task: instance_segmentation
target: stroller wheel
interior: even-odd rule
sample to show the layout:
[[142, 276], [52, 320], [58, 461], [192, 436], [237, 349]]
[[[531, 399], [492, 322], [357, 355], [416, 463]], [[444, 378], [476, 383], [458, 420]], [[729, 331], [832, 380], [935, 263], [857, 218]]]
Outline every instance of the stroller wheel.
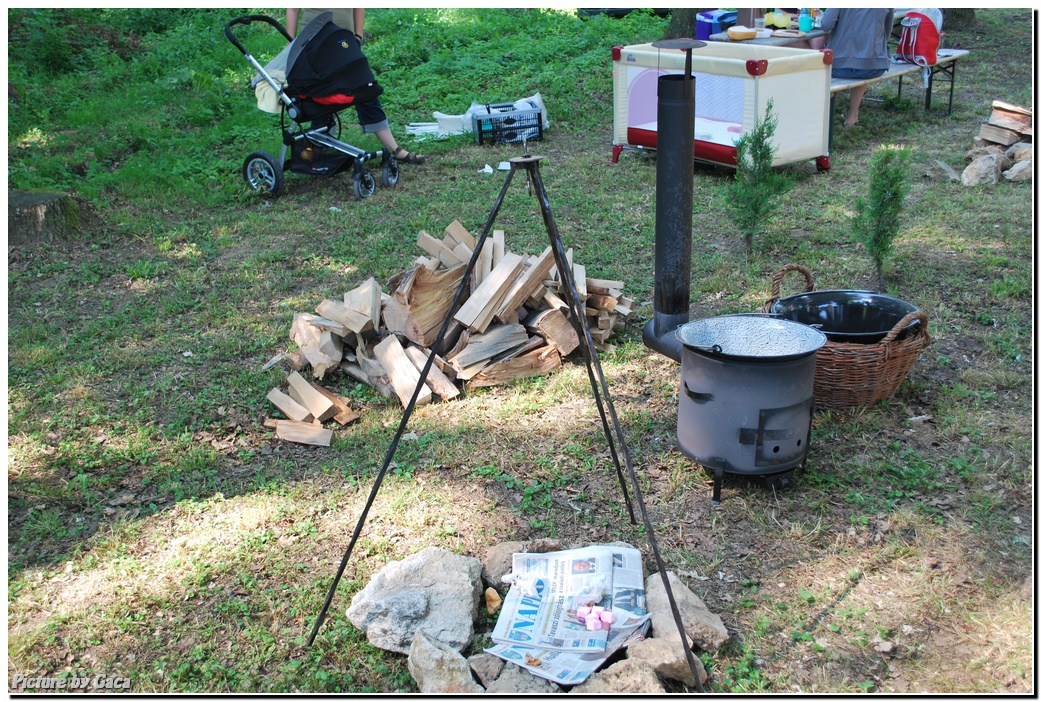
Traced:
[[284, 184], [283, 169], [274, 156], [265, 151], [255, 151], [246, 158], [242, 170], [243, 177], [249, 187], [263, 197], [276, 198], [282, 194]]
[[365, 199], [372, 195], [376, 188], [376, 182], [371, 172], [366, 169], [359, 172], [354, 175], [354, 191], [357, 198], [361, 199]]
[[381, 168], [382, 184], [386, 187], [393, 187], [399, 182], [400, 172], [399, 166], [395, 158], [385, 148]]

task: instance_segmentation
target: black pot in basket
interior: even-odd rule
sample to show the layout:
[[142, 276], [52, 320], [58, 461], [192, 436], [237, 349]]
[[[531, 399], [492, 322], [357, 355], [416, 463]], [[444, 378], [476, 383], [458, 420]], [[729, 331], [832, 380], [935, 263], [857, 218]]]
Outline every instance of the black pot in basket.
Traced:
[[[907, 314], [917, 311], [917, 307], [899, 299], [877, 294], [869, 291], [849, 290], [827, 290], [806, 292], [779, 299], [770, 309], [770, 313], [789, 320], [815, 326], [833, 342], [873, 344], [881, 341]], [[915, 320], [903, 331], [902, 336], [913, 333], [919, 323]]]

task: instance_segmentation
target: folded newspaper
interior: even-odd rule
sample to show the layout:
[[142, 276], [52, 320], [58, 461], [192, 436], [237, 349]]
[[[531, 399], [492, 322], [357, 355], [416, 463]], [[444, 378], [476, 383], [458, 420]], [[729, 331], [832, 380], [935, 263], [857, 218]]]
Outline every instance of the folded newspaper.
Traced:
[[[556, 683], [570, 685], [581, 683], [621, 647], [643, 636], [649, 625], [643, 579], [642, 556], [637, 549], [611, 546], [591, 546], [578, 549], [537, 554], [519, 553], [513, 556], [513, 576], [516, 580], [505, 597], [500, 615], [491, 636], [496, 645], [484, 650]], [[612, 612], [615, 618], [609, 628], [590, 632], [579, 616], [579, 609], [592, 602]]]

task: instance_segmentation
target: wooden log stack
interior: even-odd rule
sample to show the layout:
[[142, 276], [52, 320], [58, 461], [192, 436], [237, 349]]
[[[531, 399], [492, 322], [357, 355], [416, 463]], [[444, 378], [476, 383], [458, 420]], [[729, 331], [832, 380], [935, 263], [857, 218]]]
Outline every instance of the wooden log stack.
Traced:
[[987, 122], [981, 124], [976, 140], [976, 146], [984, 146], [988, 144], [996, 144], [1007, 147], [1022, 141], [1032, 142], [1032, 110], [1024, 108], [995, 99], [992, 103], [992, 110]]
[[[495, 230], [485, 243], [459, 305], [449, 324], [440, 354], [431, 348], [446, 319], [476, 245], [476, 238], [458, 221], [451, 222], [440, 239], [421, 230], [416, 243], [423, 252], [410, 268], [390, 278], [386, 295], [373, 277], [338, 300], [324, 299], [312, 313], [295, 314], [289, 335], [297, 350], [276, 356], [265, 368], [284, 362], [293, 370], [287, 392], [275, 387], [267, 397], [287, 418], [271, 425], [281, 437], [310, 444], [326, 441], [326, 435], [313, 428], [328, 419], [344, 418], [350, 410], [343, 399], [300, 375], [306, 368], [319, 381], [331, 372], [341, 372], [406, 405], [414, 394], [421, 371], [432, 353], [435, 357], [424, 386], [417, 396], [417, 405], [457, 397], [464, 383], [479, 388], [554, 372], [579, 345], [579, 336], [571, 320], [550, 247], [533, 256], [508, 251], [503, 230]], [[624, 295], [624, 282], [587, 277], [584, 266], [573, 262], [573, 250], [566, 254], [596, 349], [611, 349], [608, 339], [633, 310], [633, 300]]]

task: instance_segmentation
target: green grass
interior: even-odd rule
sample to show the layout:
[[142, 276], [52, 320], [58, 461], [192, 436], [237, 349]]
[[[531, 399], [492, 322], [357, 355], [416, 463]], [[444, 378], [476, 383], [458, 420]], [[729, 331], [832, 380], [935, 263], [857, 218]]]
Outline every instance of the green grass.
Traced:
[[[714, 692], [825, 693], [892, 692], [902, 680], [915, 692], [1025, 691], [1033, 677], [1029, 584], [1033, 543], [1033, 238], [1030, 182], [973, 189], [920, 176], [935, 158], [958, 167], [993, 99], [1031, 105], [1029, 13], [1022, 10], [978, 10], [975, 29], [947, 32], [946, 44], [973, 50], [959, 66], [953, 113], [923, 109], [921, 83], [879, 87], [862, 111], [863, 128], [835, 133], [831, 172], [818, 174], [810, 161], [786, 168], [793, 185], [750, 255], [725, 211], [733, 173], [700, 165], [695, 171], [691, 298], [693, 317], [759, 310], [775, 271], [789, 262], [809, 267], [819, 288], [871, 288], [874, 262], [850, 230], [872, 152], [885, 143], [912, 148], [911, 185], [887, 274], [890, 292], [926, 310], [933, 339], [894, 398], [868, 409], [815, 414], [811, 452], [792, 489], [774, 492], [737, 480], [725, 484], [721, 507], [709, 510], [710, 481], [676, 449], [677, 364], [645, 349], [640, 336], [654, 296], [654, 158], [629, 152], [610, 167], [610, 46], [655, 40], [667, 21], [648, 14], [580, 19], [562, 10], [371, 9], [366, 50], [387, 91], [382, 101], [403, 144], [434, 156], [424, 168], [404, 168], [400, 185], [355, 202], [346, 178], [287, 177], [287, 194], [269, 203], [248, 196], [238, 170], [246, 153], [279, 147], [277, 118], [256, 111], [245, 60], [222, 36], [230, 10], [10, 9], [9, 79], [22, 97], [9, 101], [9, 187], [68, 191], [81, 203], [82, 234], [71, 243], [11, 249], [8, 270], [8, 655], [11, 669], [55, 675], [116, 674], [132, 677], [137, 692], [416, 692], [403, 657], [374, 649], [343, 616], [350, 599], [382, 565], [432, 544], [478, 557], [497, 542], [555, 536], [566, 543], [622, 539], [646, 548], [646, 534], [630, 525], [581, 362], [510, 387], [470, 390], [457, 400], [418, 409], [387, 477], [315, 647], [303, 645], [401, 415], [401, 405], [337, 373], [327, 379], [362, 415], [326, 449], [279, 443], [261, 423], [272, 411], [264, 395], [285, 378], [285, 369], [260, 370], [274, 354], [288, 349], [291, 318], [375, 276], [381, 283], [413, 262], [417, 231], [439, 232], [455, 218], [475, 232], [483, 226], [503, 180], [478, 171], [520, 153], [514, 145], [479, 147], [467, 137], [421, 142], [403, 136], [406, 123], [541, 91], [553, 126], [532, 150], [546, 156], [541, 168], [561, 236], [594, 277], [623, 280], [638, 309], [602, 360], [665, 559], [735, 633], [724, 649], [704, 657]], [[518, 183], [507, 196], [496, 224], [516, 251], [542, 250], [546, 234], [535, 202]], [[252, 26], [241, 37], [261, 55], [280, 49], [277, 35]], [[347, 112], [347, 140], [372, 146]], [[894, 658], [882, 658], [876, 638], [896, 645]]]

